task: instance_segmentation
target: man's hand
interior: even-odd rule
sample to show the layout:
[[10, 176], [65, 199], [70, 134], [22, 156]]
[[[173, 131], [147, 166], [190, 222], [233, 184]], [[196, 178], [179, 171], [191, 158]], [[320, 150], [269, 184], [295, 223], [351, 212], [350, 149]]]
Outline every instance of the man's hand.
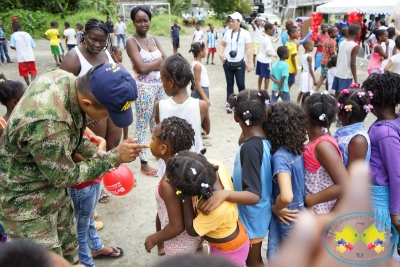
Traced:
[[149, 147], [147, 144], [137, 144], [137, 139], [127, 138], [129, 139], [124, 140], [117, 148], [118, 151], [120, 155], [121, 159], [123, 163], [128, 163], [134, 161], [139, 154], [142, 150]]

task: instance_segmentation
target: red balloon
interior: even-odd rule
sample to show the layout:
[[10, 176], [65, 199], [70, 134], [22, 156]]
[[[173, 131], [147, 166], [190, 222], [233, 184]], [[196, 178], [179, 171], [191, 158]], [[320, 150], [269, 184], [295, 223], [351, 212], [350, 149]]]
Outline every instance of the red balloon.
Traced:
[[118, 196], [122, 196], [127, 194], [133, 189], [135, 181], [134, 176], [134, 175], [130, 169], [126, 166], [122, 164], [115, 170], [110, 172], [107, 172], [103, 177], [103, 181], [104, 185], [108, 192], [109, 192], [114, 195]]

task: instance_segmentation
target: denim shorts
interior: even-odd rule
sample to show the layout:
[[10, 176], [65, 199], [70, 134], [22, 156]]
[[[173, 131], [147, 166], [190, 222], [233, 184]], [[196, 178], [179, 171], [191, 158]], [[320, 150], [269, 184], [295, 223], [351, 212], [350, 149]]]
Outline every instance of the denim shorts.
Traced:
[[288, 92], [280, 92], [278, 96], [275, 95], [275, 91], [272, 91], [271, 100], [272, 103], [276, 103], [277, 102], [279, 97], [283, 100], [281, 101], [290, 101], [290, 93]]
[[260, 77], [269, 79], [270, 77], [270, 64], [268, 63], [264, 63], [257, 61], [256, 70], [256, 75], [259, 75]]
[[345, 89], [351, 88], [350, 87], [350, 86], [353, 80], [352, 78], [346, 79], [342, 79], [335, 76], [332, 85], [332, 89], [340, 93]]
[[288, 83], [290, 85], [291, 85], [295, 83], [295, 75], [290, 73], [289, 72]]
[[[196, 89], [191, 92], [191, 97], [202, 100], [204, 100], [201, 96]], [[202, 87], [202, 88], [204, 92], [207, 97], [208, 99], [209, 97], [209, 88], [207, 87]]]

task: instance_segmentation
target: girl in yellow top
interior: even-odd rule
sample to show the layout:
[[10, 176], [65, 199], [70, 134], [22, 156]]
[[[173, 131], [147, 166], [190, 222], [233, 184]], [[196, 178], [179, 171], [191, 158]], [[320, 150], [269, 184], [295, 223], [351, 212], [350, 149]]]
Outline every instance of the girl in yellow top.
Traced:
[[6, 123], [15, 107], [23, 95], [26, 89], [25, 85], [18, 81], [6, 80], [4, 75], [0, 74], [0, 103], [6, 106], [7, 110], [6, 114], [2, 117], [0, 117], [0, 136], [1, 136], [6, 126]]
[[225, 201], [217, 208], [212, 211], [206, 216], [198, 210], [197, 216], [193, 210], [191, 197], [196, 195], [196, 202], [203, 198], [207, 199], [212, 196], [214, 191], [223, 190], [234, 190], [230, 174], [226, 167], [221, 163], [216, 161], [208, 161], [204, 156], [188, 151], [184, 151], [176, 154], [173, 158], [168, 160], [166, 168], [166, 174], [170, 183], [175, 187], [176, 193], [183, 202], [183, 210], [185, 227], [188, 234], [192, 236], [202, 236], [210, 243], [210, 252], [227, 258], [240, 266], [245, 266], [245, 262], [249, 251], [249, 239], [244, 226], [238, 219], [238, 210], [236, 204]]

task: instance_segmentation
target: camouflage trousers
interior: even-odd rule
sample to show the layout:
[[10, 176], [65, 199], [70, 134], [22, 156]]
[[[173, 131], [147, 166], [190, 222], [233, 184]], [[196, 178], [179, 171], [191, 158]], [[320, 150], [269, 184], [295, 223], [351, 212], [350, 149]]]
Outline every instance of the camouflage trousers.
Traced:
[[77, 264], [79, 260], [78, 257], [78, 241], [76, 223], [72, 202], [69, 196], [65, 196], [68, 198], [65, 205], [60, 208], [56, 213], [51, 213], [33, 220], [25, 221], [12, 221], [2, 220], [2, 223], [7, 232], [9, 240], [18, 239], [23, 239], [32, 241], [39, 244], [48, 249], [62, 256], [72, 264]]

